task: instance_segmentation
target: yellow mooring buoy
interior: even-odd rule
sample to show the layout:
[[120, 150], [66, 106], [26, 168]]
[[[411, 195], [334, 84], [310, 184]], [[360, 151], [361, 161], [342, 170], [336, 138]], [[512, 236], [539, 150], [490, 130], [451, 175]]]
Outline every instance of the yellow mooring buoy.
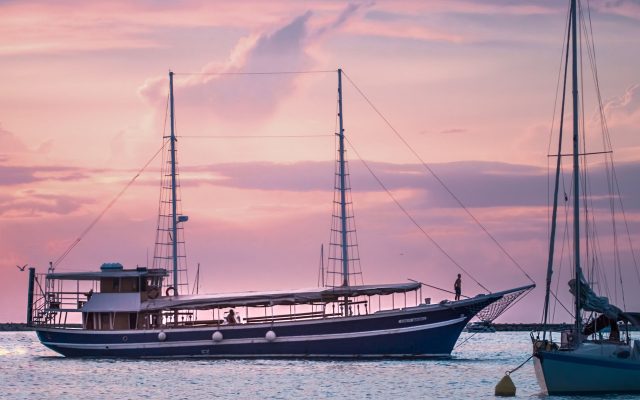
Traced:
[[511, 397], [516, 395], [516, 388], [508, 372], [498, 383], [495, 388], [495, 396]]

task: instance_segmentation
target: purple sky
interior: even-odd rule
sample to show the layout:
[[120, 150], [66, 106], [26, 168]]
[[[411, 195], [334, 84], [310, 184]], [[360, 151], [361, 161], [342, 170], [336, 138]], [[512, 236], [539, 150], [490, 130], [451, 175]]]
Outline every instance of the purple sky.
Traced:
[[[14, 266], [28, 263], [42, 271], [68, 247], [161, 145], [168, 86], [166, 73], [331, 70], [341, 66], [415, 150], [536, 281], [543, 284], [548, 242], [549, 141], [567, 5], [556, 1], [441, 1], [421, 2], [178, 2], [0, 2], [0, 253], [0, 321], [24, 321], [27, 275]], [[335, 147], [336, 73], [263, 76], [177, 75], [176, 106], [183, 199], [190, 276], [198, 262], [202, 265], [202, 292], [309, 287], [317, 282], [319, 246], [329, 240]], [[345, 130], [353, 147], [348, 149], [364, 279], [366, 283], [399, 282], [411, 278], [450, 289], [458, 271], [406, 218], [358, 160], [355, 149], [424, 229], [481, 283], [494, 291], [527, 284], [527, 279], [458, 206], [345, 79]], [[640, 4], [636, 1], [591, 1], [600, 86], [632, 243], [640, 243], [640, 134]], [[153, 255], [160, 163], [158, 158], [60, 265], [59, 271], [97, 269], [102, 262], [121, 262], [127, 266], [146, 265], [147, 255]], [[631, 311], [640, 309], [640, 280], [624, 235], [619, 237], [622, 265], [613, 271], [604, 292]], [[588, 163], [594, 178], [590, 184], [603, 267], [611, 264], [613, 251], [606, 213], [609, 207], [602, 160], [594, 157]], [[585, 120], [587, 145], [592, 152], [603, 150], [589, 69], [585, 71]], [[538, 322], [543, 292], [540, 286], [500, 320]], [[308, 138], [205, 139], [199, 136], [312, 135]], [[568, 304], [566, 248], [563, 268], [558, 277], [558, 296]], [[465, 276], [464, 293], [475, 294], [482, 290]], [[562, 173], [569, 193], [570, 165], [566, 163]], [[613, 283], [625, 281], [625, 299]], [[444, 295], [435, 291], [424, 295], [439, 300]], [[555, 320], [569, 319], [559, 310]]]

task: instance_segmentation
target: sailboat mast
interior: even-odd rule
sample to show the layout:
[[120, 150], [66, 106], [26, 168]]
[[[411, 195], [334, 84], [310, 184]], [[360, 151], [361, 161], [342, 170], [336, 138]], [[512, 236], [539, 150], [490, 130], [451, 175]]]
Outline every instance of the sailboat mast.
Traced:
[[[546, 329], [548, 321], [551, 282], [553, 270], [553, 265], [555, 250], [555, 243], [557, 223], [558, 201], [558, 197], [560, 181], [560, 173], [562, 153], [562, 149], [564, 126], [564, 121], [566, 98], [566, 87], [568, 68], [569, 70], [568, 62], [570, 50], [570, 46], [567, 45], [564, 63], [564, 71], [563, 86], [559, 132], [557, 156], [556, 161], [555, 178], [551, 224], [549, 243], [549, 250], [545, 290], [545, 297], [543, 315], [544, 328], [543, 335], [543, 339], [546, 338]], [[569, 22], [567, 33], [567, 43], [569, 43], [571, 36], [571, 22]]]
[[349, 286], [349, 258], [348, 247], [347, 224], [346, 201], [346, 187], [345, 183], [346, 179], [345, 164], [344, 134], [342, 104], [342, 70], [338, 68], [338, 105], [339, 127], [339, 165], [340, 187], [340, 207], [341, 211], [340, 215], [341, 219], [342, 253], [342, 264], [343, 286]]
[[580, 313], [581, 309], [580, 300], [581, 273], [580, 260], [580, 236], [579, 207], [580, 194], [579, 183], [579, 113], [577, 53], [577, 0], [571, 0], [571, 7], [572, 41], [572, 84], [573, 106], [573, 186], [574, 190], [573, 197], [574, 202], [573, 209], [574, 241], [575, 283], [575, 324], [578, 337], [581, 330], [581, 322]]
[[177, 207], [176, 184], [176, 154], [175, 141], [176, 143], [175, 128], [174, 101], [173, 82], [174, 72], [170, 71], [169, 73], [170, 93], [170, 119], [171, 131], [170, 142], [171, 166], [171, 203], [172, 211], [171, 215], [172, 243], [173, 279], [174, 294], [178, 295], [178, 249], [177, 226]]

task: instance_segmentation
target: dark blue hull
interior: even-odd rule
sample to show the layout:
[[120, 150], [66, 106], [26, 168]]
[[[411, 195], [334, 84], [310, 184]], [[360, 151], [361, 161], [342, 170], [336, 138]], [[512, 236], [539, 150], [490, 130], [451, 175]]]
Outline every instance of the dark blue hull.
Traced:
[[[48, 328], [36, 328], [37, 335], [45, 346], [67, 357], [219, 357], [223, 358], [276, 357], [448, 357], [467, 322], [481, 309], [497, 299], [489, 296], [443, 305], [427, 305], [400, 310], [381, 312], [369, 315], [277, 323], [226, 325], [206, 327], [145, 330], [100, 331], [74, 329]], [[269, 331], [275, 332], [275, 338], [266, 339]]]

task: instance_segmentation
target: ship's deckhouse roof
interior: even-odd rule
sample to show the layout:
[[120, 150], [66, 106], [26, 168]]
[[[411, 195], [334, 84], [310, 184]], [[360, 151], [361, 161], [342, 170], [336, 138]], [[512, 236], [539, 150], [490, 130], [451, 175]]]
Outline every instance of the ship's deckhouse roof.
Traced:
[[82, 312], [138, 312], [140, 309], [140, 293], [94, 293], [82, 308]]
[[141, 306], [141, 310], [183, 309], [190, 308], [194, 309], [251, 306], [287, 305], [292, 304], [306, 304], [316, 302], [334, 301], [345, 296], [349, 297], [392, 294], [397, 293], [403, 293], [420, 289], [420, 283], [409, 283], [353, 286], [345, 287], [324, 287], [282, 291], [245, 292], [235, 293], [226, 293], [210, 295], [183, 295], [164, 297], [143, 302]]
[[139, 268], [141, 269], [129, 270], [109, 270], [85, 272], [74, 272], [54, 273], [50, 273], [45, 276], [49, 279], [68, 280], [99, 280], [103, 278], [130, 278], [150, 276], [167, 276], [168, 274], [166, 270], [162, 269], [153, 269]]

